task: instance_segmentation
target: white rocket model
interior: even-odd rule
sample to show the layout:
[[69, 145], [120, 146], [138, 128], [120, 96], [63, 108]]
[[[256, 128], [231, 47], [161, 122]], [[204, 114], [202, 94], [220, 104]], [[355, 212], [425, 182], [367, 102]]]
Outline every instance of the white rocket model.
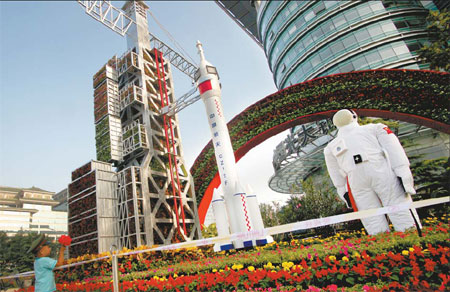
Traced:
[[[200, 56], [199, 70], [196, 74], [196, 80], [201, 98], [204, 102], [210, 127], [215, 154], [223, 192], [223, 200], [217, 189], [214, 192], [212, 204], [216, 221], [216, 226], [220, 237], [230, 233], [235, 233], [264, 230], [258, 205], [255, 197], [248, 201], [246, 194], [239, 182], [237, 174], [234, 154], [226, 122], [224, 116], [221, 101], [221, 91], [218, 74], [216, 68], [206, 61], [204, 55], [201, 42], [197, 42], [198, 51]], [[252, 240], [238, 240], [218, 246], [215, 246], [215, 250], [224, 250], [234, 248], [250, 247], [255, 244], [262, 245], [272, 240], [271, 237], [265, 238], [258, 237]]]

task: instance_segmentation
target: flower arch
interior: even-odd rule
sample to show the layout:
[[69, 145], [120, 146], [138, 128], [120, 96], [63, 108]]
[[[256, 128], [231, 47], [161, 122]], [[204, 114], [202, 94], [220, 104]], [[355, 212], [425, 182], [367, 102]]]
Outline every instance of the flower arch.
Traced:
[[[232, 119], [228, 125], [236, 161], [240, 160], [248, 151], [270, 137], [294, 126], [331, 117], [338, 110], [345, 108], [352, 108], [361, 116], [367, 116], [398, 120], [425, 126], [445, 133], [450, 134], [450, 73], [424, 70], [382, 69], [337, 74], [318, 78], [294, 85], [270, 95], [253, 104]], [[217, 170], [213, 147], [210, 140], [195, 161], [190, 171], [194, 179], [200, 220], [203, 224], [212, 197], [213, 189], [220, 185], [220, 179]]]

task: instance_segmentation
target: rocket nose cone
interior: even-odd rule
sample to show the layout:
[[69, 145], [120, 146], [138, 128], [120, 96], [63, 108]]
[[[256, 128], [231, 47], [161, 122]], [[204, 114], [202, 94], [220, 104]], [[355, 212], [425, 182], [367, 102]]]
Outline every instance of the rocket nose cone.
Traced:
[[198, 49], [198, 53], [200, 56], [200, 61], [201, 63], [205, 61], [206, 61], [204, 56], [204, 52], [202, 47], [202, 43], [199, 41], [198, 40], [196, 45]]

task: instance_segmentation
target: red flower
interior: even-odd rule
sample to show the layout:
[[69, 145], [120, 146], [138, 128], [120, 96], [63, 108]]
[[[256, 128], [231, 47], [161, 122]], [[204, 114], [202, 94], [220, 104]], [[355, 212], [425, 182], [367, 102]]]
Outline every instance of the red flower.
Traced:
[[425, 261], [425, 267], [426, 271], [430, 271], [430, 272], [434, 271], [434, 268], [436, 264], [433, 260], [426, 258]]
[[70, 236], [62, 235], [58, 240], [60, 244], [65, 245], [63, 246], [68, 246], [70, 245], [72, 240]]
[[443, 253], [441, 257], [440, 256], [440, 261], [442, 265], [445, 265], [449, 263], [449, 262]]
[[410, 282], [411, 281], [413, 285], [417, 286], [419, 283], [419, 279], [415, 277], [414, 278], [410, 278]]
[[428, 282], [424, 280], [421, 281], [422, 286], [426, 288], [430, 288], [430, 286]]

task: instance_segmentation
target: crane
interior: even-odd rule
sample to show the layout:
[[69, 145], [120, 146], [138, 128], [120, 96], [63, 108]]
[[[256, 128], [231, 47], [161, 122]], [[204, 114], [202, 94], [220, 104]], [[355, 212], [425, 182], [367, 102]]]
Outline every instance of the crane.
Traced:
[[[122, 36], [126, 35], [132, 25], [136, 25], [135, 21], [126, 15], [123, 10], [117, 8], [112, 5], [111, 1], [100, 1], [78, 0], [77, 1], [84, 9], [87, 14], [113, 31]], [[150, 44], [159, 51], [161, 51], [164, 57], [168, 59], [173, 66], [191, 78], [193, 85], [196, 83], [196, 74], [198, 71], [198, 67], [190, 62], [182, 55], [173, 49], [168, 45], [154, 35], [150, 33]], [[164, 115], [172, 116], [188, 106], [194, 103], [200, 99], [200, 95], [192, 96], [197, 92], [197, 88], [195, 85], [191, 90], [184, 94], [173, 103], [162, 108], [160, 113]]]

